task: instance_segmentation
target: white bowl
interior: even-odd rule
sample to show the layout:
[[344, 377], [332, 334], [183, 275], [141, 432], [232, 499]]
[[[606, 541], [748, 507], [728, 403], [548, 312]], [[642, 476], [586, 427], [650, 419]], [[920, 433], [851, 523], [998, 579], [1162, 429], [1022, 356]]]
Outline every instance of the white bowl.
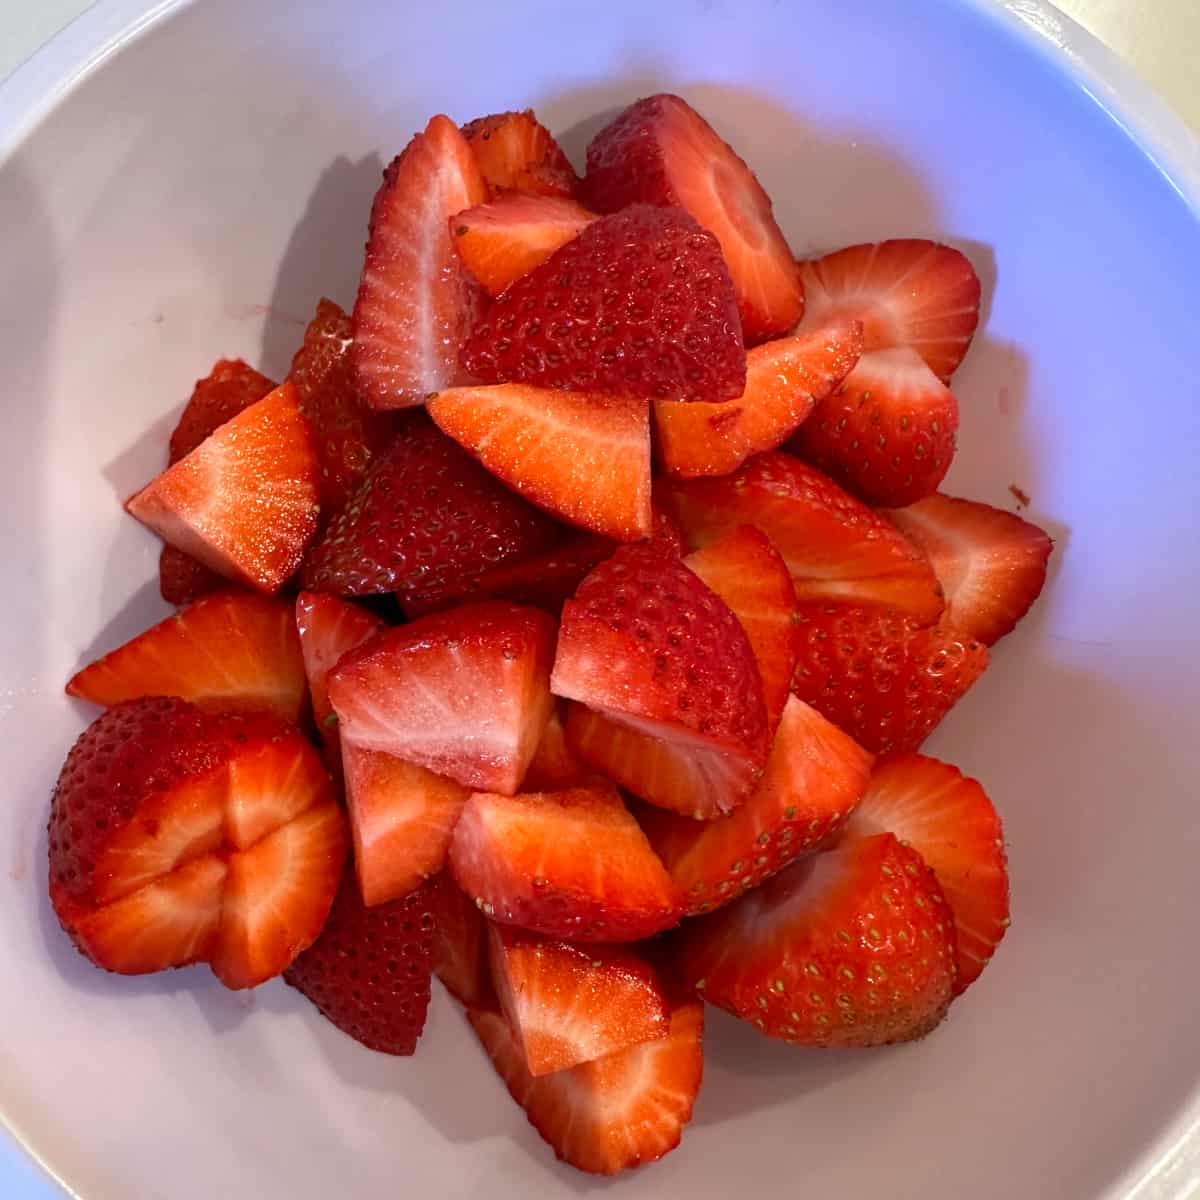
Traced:
[[[435, 110], [460, 118], [533, 104], [577, 155], [608, 114], [634, 97], [664, 88], [686, 93], [757, 167], [798, 253], [902, 233], [949, 238], [971, 252], [986, 282], [986, 324], [955, 383], [963, 410], [962, 448], [949, 488], [1007, 506], [1015, 484], [1059, 543], [1042, 603], [929, 746], [985, 780], [1008, 822], [1015, 924], [993, 964], [934, 1037], [916, 1046], [866, 1053], [792, 1052], [714, 1014], [704, 1090], [680, 1152], [616, 1185], [623, 1196], [726, 1200], [733, 1195], [886, 1196], [931, 1200], [1183, 1196], [1195, 1180], [1200, 1040], [1196, 1035], [1200, 742], [1200, 539], [1198, 535], [1200, 174], [1195, 144], [1087, 38], [1037, 0], [982, 1], [636, 0], [328, 4], [327, 0], [207, 0], [190, 6], [103, 2], [0, 92], [0, 394], [6, 404], [0, 460], [5, 605], [0, 770], [9, 783], [0, 825], [0, 1110], [17, 1140], [85, 1200], [429, 1195], [499, 1199], [587, 1192], [599, 1185], [556, 1164], [501, 1087], [457, 1012], [439, 993], [418, 1056], [398, 1061], [362, 1050], [278, 982], [247, 996], [225, 992], [204, 969], [128, 981], [94, 971], [60, 935], [43, 894], [47, 795], [66, 750], [88, 716], [60, 694], [75, 664], [127, 638], [158, 614], [154, 541], [120, 511], [119, 501], [161, 468], [166, 434], [192, 382], [221, 353], [282, 372], [319, 294], [350, 301], [379, 168]], [[44, 1194], [10, 1147], [5, 1195]]]

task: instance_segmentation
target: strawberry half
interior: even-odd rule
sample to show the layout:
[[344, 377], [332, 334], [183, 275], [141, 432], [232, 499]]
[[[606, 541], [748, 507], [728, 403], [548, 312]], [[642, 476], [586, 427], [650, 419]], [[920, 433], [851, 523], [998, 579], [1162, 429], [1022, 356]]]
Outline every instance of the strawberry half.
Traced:
[[455, 247], [464, 264], [491, 297], [497, 296], [516, 280], [538, 267], [595, 220], [596, 216], [566, 196], [508, 194], [450, 217], [449, 224]]
[[447, 990], [465, 1006], [496, 1007], [488, 959], [488, 944], [486, 923], [478, 907], [459, 888], [447, 870], [435, 878], [425, 888], [434, 917], [433, 952], [433, 970]]
[[917, 749], [987, 667], [989, 659], [987, 647], [949, 626], [922, 627], [902, 614], [838, 604], [801, 605], [799, 656], [791, 690], [874, 753]]
[[845, 320], [802, 335], [774, 340], [748, 351], [746, 384], [741, 398], [718, 404], [688, 403], [672, 400], [655, 401], [654, 410], [658, 455], [668, 474], [681, 478], [725, 475], [737, 469], [748, 457], [781, 446], [808, 418], [815, 407], [834, 391], [856, 364], [862, 349], [861, 325]]
[[788, 564], [799, 601], [826, 600], [896, 609], [920, 622], [931, 623], [940, 616], [944, 605], [941, 588], [927, 559], [887, 521], [835, 485], [815, 469], [784, 453], [768, 452], [751, 459], [733, 475], [718, 479], [669, 483], [662, 494], [693, 545], [702, 546], [746, 523], [761, 529]]
[[592, 223], [538, 267], [516, 281], [492, 302], [463, 347], [462, 362], [467, 371], [486, 383], [523, 382], [550, 388], [655, 398], [716, 401], [738, 398], [745, 386], [746, 359], [733, 287], [717, 240], [681, 209], [636, 205]]
[[126, 510], [162, 538], [224, 576], [268, 593], [277, 591], [299, 566], [305, 548], [316, 529], [318, 514], [318, 472], [310, 430], [299, 409], [294, 387], [284, 384], [231, 419], [127, 502]]
[[624, 942], [648, 937], [677, 923], [678, 897], [670, 878], [611, 784], [556, 792], [502, 796], [477, 792], [469, 798], [453, 835], [449, 862], [456, 882], [490, 919], [578, 942]]
[[67, 694], [105, 706], [145, 696], [175, 696], [212, 710], [269, 710], [291, 723], [298, 721], [305, 698], [304, 664], [290, 605], [248, 593], [223, 593], [205, 597], [165, 619], [75, 674], [66, 686]]
[[630, 950], [619, 946], [577, 946], [493, 923], [489, 938], [491, 968], [501, 1010], [518, 1037], [530, 1075], [539, 1076], [570, 1068], [647, 1041], [666, 1037], [669, 1029], [669, 1004], [653, 967]]
[[928, 557], [947, 596], [946, 620], [965, 634], [990, 646], [1012, 630], [1042, 592], [1053, 541], [1041, 528], [1013, 514], [982, 503], [938, 494], [905, 509], [885, 513]]
[[838, 388], [821, 400], [788, 447], [861, 499], [874, 505], [905, 506], [934, 493], [948, 470], [955, 452], [959, 415], [957, 399], [914, 349], [905, 346], [865, 353]]
[[1010, 925], [1008, 872], [1001, 821], [982, 786], [945, 762], [915, 754], [892, 754], [877, 764], [861, 803], [845, 827], [846, 839], [889, 832], [917, 851], [934, 872], [952, 912], [956, 931], [958, 970], [954, 994], [959, 995], [980, 975]]
[[458, 351], [480, 305], [478, 288], [462, 264], [453, 245], [448, 224], [450, 216], [488, 200], [488, 188], [470, 146], [449, 118], [438, 114], [388, 167], [372, 207], [365, 261], [353, 314], [353, 362], [359, 389], [369, 405], [377, 409], [395, 409], [421, 404], [428, 393], [459, 382]]
[[791, 696], [785, 707], [762, 781], [742, 807], [722, 818], [702, 823], [649, 807], [638, 813], [639, 822], [685, 899], [685, 915], [696, 915], [724, 905], [771, 877], [797, 858], [813, 851], [839, 830], [862, 796], [871, 773], [872, 756], [815, 710]]
[[917, 852], [886, 834], [847, 842], [795, 865], [716, 913], [688, 922], [681, 932], [677, 958], [684, 977], [710, 1002], [752, 1023], [768, 1036], [808, 1046], [873, 1046], [921, 1038], [941, 1022], [951, 999], [956, 974], [953, 926], [938, 881]]
[[517, 1035], [501, 1014], [483, 1009], [471, 1009], [467, 1016], [514, 1100], [525, 1110], [531, 1124], [560, 1160], [588, 1173], [610, 1175], [660, 1159], [679, 1144], [683, 1129], [690, 1120], [703, 1073], [703, 1005], [694, 999], [679, 1002], [672, 1008], [668, 1035], [562, 1071], [538, 1077], [529, 1074]]
[[491, 473], [528, 500], [573, 525], [620, 540], [637, 540], [651, 535], [651, 447], [647, 403], [643, 400], [510, 384], [491, 387], [452, 389], [429, 400], [428, 411], [440, 428], [479, 459]]
[[799, 270], [773, 215], [771, 201], [747, 165], [695, 110], [677, 95], [661, 94], [637, 101], [597, 134], [588, 148], [585, 201], [599, 212], [613, 212], [635, 203], [679, 205], [716, 236], [734, 282], [743, 329], [748, 342], [757, 342], [790, 331], [802, 317], [805, 300]]
[[515, 793], [536, 750], [553, 703], [548, 684], [554, 644], [554, 621], [547, 613], [500, 602], [484, 602], [433, 615], [385, 632], [348, 654], [328, 676], [329, 697], [338, 715], [343, 740], [369, 750], [383, 751], [451, 778], [466, 787]]
[[364, 907], [351, 874], [347, 871], [319, 939], [296, 959], [284, 976], [285, 982], [305, 995], [332, 1024], [369, 1049], [393, 1055], [412, 1055], [424, 1027], [430, 995], [434, 916], [428, 896], [423, 890], [375, 908]]
[[863, 321], [867, 352], [905, 346], [915, 350], [941, 380], [948, 381], [967, 351], [979, 320], [980, 282], [969, 260], [960, 252], [948, 246], [917, 239], [897, 239], [875, 244], [855, 245], [801, 265], [808, 308], [802, 328], [814, 326], [838, 315]]
[[571, 196], [577, 188], [579, 181], [569, 161], [551, 134], [536, 118], [532, 110], [495, 114], [473, 120], [462, 127], [462, 133], [475, 156], [487, 184], [498, 192], [512, 191], [540, 196]]

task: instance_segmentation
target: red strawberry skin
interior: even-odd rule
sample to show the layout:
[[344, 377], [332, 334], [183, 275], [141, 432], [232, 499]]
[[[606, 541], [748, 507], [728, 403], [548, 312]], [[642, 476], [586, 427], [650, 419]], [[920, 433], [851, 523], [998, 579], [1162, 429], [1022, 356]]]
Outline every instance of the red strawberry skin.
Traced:
[[231, 582], [181, 550], [171, 545], [164, 545], [160, 554], [159, 567], [160, 593], [164, 601], [172, 605], [183, 606], [213, 592], [229, 587]]
[[513, 283], [487, 310], [463, 347], [462, 362], [467, 371], [487, 383], [523, 382], [550, 388], [680, 400], [718, 401], [740, 397], [746, 380], [746, 361], [733, 287], [717, 241], [681, 209], [636, 205], [591, 224], [536, 269]]

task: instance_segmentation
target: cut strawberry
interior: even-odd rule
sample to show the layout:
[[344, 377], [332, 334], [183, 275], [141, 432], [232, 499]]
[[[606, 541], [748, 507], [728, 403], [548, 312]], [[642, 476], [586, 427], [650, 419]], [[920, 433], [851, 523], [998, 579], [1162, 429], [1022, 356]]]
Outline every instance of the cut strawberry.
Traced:
[[715, 821], [701, 823], [650, 807], [637, 814], [650, 841], [684, 897], [687, 915], [703, 913], [727, 903], [769, 878], [797, 858], [813, 851], [839, 830], [860, 799], [870, 776], [872, 756], [816, 711], [793, 697], [787, 702], [762, 781], [742, 807]]
[[365, 262], [353, 314], [353, 362], [360, 392], [375, 409], [395, 409], [421, 404], [429, 393], [460, 381], [458, 352], [480, 304], [479, 290], [457, 256], [448, 225], [450, 216], [488, 200], [487, 186], [472, 150], [452, 121], [439, 114], [388, 167], [372, 206]]
[[715, 402], [739, 397], [745, 387], [746, 361], [733, 286], [716, 240], [681, 209], [638, 205], [593, 222], [538, 267], [515, 282], [492, 302], [463, 347], [462, 364], [485, 383], [520, 382], [575, 391]]
[[547, 613], [500, 602], [483, 602], [428, 616], [405, 626], [388, 630], [345, 657], [328, 678], [329, 697], [338, 715], [343, 739], [366, 749], [386, 752], [456, 780], [464, 786], [511, 793], [517, 790], [534, 753], [553, 704], [547, 682], [554, 648], [554, 621]]
[[752, 1023], [769, 1036], [809, 1046], [872, 1046], [920, 1038], [941, 1022], [951, 999], [956, 970], [953, 927], [938, 881], [917, 852], [886, 834], [847, 842], [795, 865], [716, 913], [690, 921], [681, 932], [678, 961], [685, 978], [710, 1002]]
[[376, 908], [367, 909], [358, 894], [352, 874], [347, 871], [319, 938], [295, 960], [284, 976], [286, 982], [306, 996], [331, 1023], [369, 1049], [393, 1055], [412, 1055], [424, 1027], [429, 1002], [434, 916], [429, 897], [424, 890]]
[[947, 596], [946, 620], [961, 632], [990, 646], [1012, 630], [1042, 592], [1053, 541], [1041, 528], [1017, 516], [978, 502], [937, 494], [905, 509], [887, 512], [887, 516], [927, 555]]
[[495, 114], [473, 120], [462, 127], [462, 134], [471, 148], [488, 185], [499, 192], [513, 191], [538, 196], [571, 196], [580, 183], [569, 161], [551, 134], [536, 118], [531, 110]]
[[874, 244], [856, 245], [800, 265], [808, 303], [803, 329], [840, 315], [863, 321], [867, 351], [904, 346], [914, 349], [942, 381], [948, 381], [966, 353], [979, 320], [980, 283], [969, 260], [954, 248], [925, 240], [900, 239]]
[[778, 339], [752, 349], [747, 355], [747, 379], [742, 397], [719, 404], [687, 403], [673, 400], [655, 401], [654, 412], [659, 457], [670, 475], [686, 478], [729, 474], [752, 455], [781, 446], [808, 418], [814, 407], [832, 393], [856, 364], [862, 349], [861, 325], [853, 320], [833, 323], [807, 334]]
[[318, 514], [317, 468], [310, 431], [297, 405], [295, 389], [287, 383], [235, 416], [126, 503], [127, 511], [161, 537], [223, 575], [266, 592], [276, 592], [299, 565], [306, 545], [315, 531]]
[[827, 600], [896, 609], [927, 625], [940, 617], [944, 604], [941, 589], [927, 559], [886, 520], [846, 493], [815, 469], [786, 454], [769, 451], [749, 461], [733, 475], [719, 479], [671, 482], [663, 494], [693, 546], [702, 546], [747, 523], [760, 529], [784, 558], [792, 574], [798, 601]]
[[456, 881], [490, 919], [578, 942], [616, 942], [638, 940], [674, 925], [678, 918], [678, 898], [672, 882], [635, 821], [610, 784], [551, 793], [534, 793], [508, 797], [477, 792], [468, 799], [451, 842], [450, 863]]
[[184, 552], [171, 545], [163, 545], [159, 562], [160, 594], [165, 602], [178, 606], [184, 606], [210, 593], [230, 587], [230, 581], [213, 571]]
[[954, 995], [960, 994], [980, 975], [1010, 925], [1007, 863], [1001, 821], [982, 786], [949, 764], [917, 754], [896, 754], [879, 761], [860, 805], [846, 826], [847, 839], [889, 832], [920, 853], [937, 878], [951, 910], [956, 928], [958, 971]]
[[907, 506], [935, 491], [946, 474], [955, 452], [959, 416], [957, 399], [911, 347], [904, 346], [866, 353], [838, 388], [820, 401], [789, 447], [861, 499], [874, 505]]
[[440, 428], [477, 457], [490, 472], [522, 496], [566, 521], [596, 533], [627, 541], [651, 536], [651, 449], [647, 403], [640, 399], [558, 391], [512, 384], [493, 387], [453, 389], [429, 400], [428, 411]]
[[277, 384], [241, 360], [223, 360], [216, 363], [208, 376], [196, 382], [191, 396], [170, 439], [168, 463], [173, 464], [192, 452], [221, 426], [276, 389]]
[[793, 693], [817, 709], [873, 753], [917, 749], [985, 669], [989, 660], [988, 648], [944, 624], [924, 629], [902, 614], [835, 604], [800, 606], [800, 651], [792, 686]]
[[516, 1032], [500, 1014], [473, 1008], [467, 1016], [513, 1098], [524, 1109], [532, 1125], [563, 1162], [589, 1173], [610, 1175], [657, 1160], [678, 1146], [684, 1126], [690, 1121], [703, 1070], [703, 1005], [692, 998], [672, 1007], [668, 1035], [566, 1070], [538, 1077], [529, 1074]]
[[591, 774], [568, 745], [561, 706], [557, 703], [552, 710], [522, 784], [522, 791], [541, 792], [557, 791], [587, 785]]
[[614, 212], [636, 202], [681, 206], [718, 239], [736, 289], [743, 330], [750, 343], [791, 331], [804, 313], [804, 291], [797, 266], [773, 215], [770, 199], [746, 164], [700, 115], [678, 96], [662, 94], [637, 101], [598, 134], [588, 148], [585, 200], [599, 212]]
[[517, 1035], [530, 1075], [539, 1076], [570, 1068], [647, 1041], [666, 1037], [669, 1029], [669, 1005], [654, 968], [630, 950], [614, 946], [579, 947], [500, 925], [490, 926], [490, 963], [501, 1010]]
[[466, 1006], [496, 1007], [489, 966], [486, 923], [477, 906], [461, 891], [447, 870], [433, 880], [425, 888], [434, 916], [433, 969], [442, 983], [453, 996]]
[[176, 696], [212, 710], [270, 710], [286, 720], [297, 722], [304, 702], [305, 683], [300, 644], [289, 604], [248, 593], [222, 593], [200, 599], [82, 669], [66, 685], [67, 694], [105, 706], [145, 696]]

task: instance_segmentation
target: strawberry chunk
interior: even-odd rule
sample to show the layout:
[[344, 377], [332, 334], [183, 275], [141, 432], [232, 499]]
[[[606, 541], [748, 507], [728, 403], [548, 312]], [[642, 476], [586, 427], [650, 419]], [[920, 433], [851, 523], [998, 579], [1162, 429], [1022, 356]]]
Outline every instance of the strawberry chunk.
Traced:
[[838, 387], [860, 358], [862, 343], [861, 326], [855, 321], [836, 322], [806, 334], [774, 340], [748, 351], [746, 385], [741, 397], [721, 404], [686, 403], [674, 400], [655, 401], [654, 412], [659, 457], [668, 473], [679, 478], [725, 475], [737, 469], [748, 457], [780, 446], [806, 421], [813, 409]]
[[512, 283], [488, 308], [463, 347], [462, 362], [467, 371], [486, 383], [522, 382], [552, 388], [654, 398], [715, 401], [738, 398], [745, 386], [746, 360], [733, 286], [716, 239], [681, 209], [637, 205], [592, 223], [534, 270]]
[[488, 959], [488, 946], [486, 925], [480, 909], [461, 891], [448, 871], [436, 877], [426, 887], [434, 917], [433, 952], [433, 970], [447, 990], [464, 1005], [495, 1008], [496, 1004]]
[[569, 161], [550, 133], [536, 118], [532, 110], [495, 114], [473, 120], [462, 127], [462, 133], [475, 156], [487, 184], [499, 193], [511, 191], [538, 196], [572, 196], [579, 182]]
[[587, 785], [590, 773], [568, 744], [565, 724], [560, 705], [556, 704], [552, 710], [522, 784], [522, 791], [540, 792], [555, 791]]
[[459, 381], [458, 351], [480, 305], [479, 290], [456, 253], [448, 225], [450, 216], [488, 200], [487, 186], [470, 146], [450, 119], [438, 114], [388, 167], [372, 207], [365, 261], [353, 313], [352, 358], [360, 392], [371, 408], [394, 409], [420, 404], [428, 394]]
[[305, 681], [300, 644], [289, 605], [249, 593], [224, 593], [205, 597], [154, 626], [77, 672], [65, 687], [69, 695], [105, 706], [145, 696], [176, 696], [212, 710], [268, 710], [289, 721], [298, 721], [304, 701]]
[[885, 514], [928, 556], [947, 597], [946, 620], [965, 634], [990, 646], [1011, 631], [1042, 592], [1053, 541], [1041, 528], [1011, 513], [980, 503], [938, 493], [907, 508]]
[[809, 1046], [872, 1046], [921, 1038], [939, 1024], [950, 1002], [956, 971], [953, 931], [938, 881], [917, 852], [888, 835], [853, 840], [794, 865], [724, 909], [688, 923], [681, 932], [678, 961], [685, 978], [706, 1000], [752, 1023], [769, 1037]]
[[927, 559], [887, 521], [845, 492], [812, 467], [780, 452], [769, 452], [753, 458], [730, 477], [669, 483], [663, 493], [693, 546], [702, 546], [744, 524], [754, 525], [764, 533], [789, 565], [799, 602], [827, 600], [894, 609], [928, 625], [938, 619], [944, 606], [941, 588]]
[[178, 606], [184, 606], [206, 595], [230, 587], [230, 581], [213, 571], [184, 552], [171, 545], [163, 545], [159, 561], [160, 594], [165, 602]]
[[295, 389], [286, 383], [230, 420], [126, 503], [127, 511], [161, 537], [224, 576], [268, 593], [277, 591], [299, 566], [305, 547], [315, 532], [318, 514], [318, 473], [310, 432], [297, 404]]
[[455, 780], [464, 786], [511, 793], [519, 787], [550, 713], [552, 701], [548, 684], [554, 644], [554, 621], [547, 613], [500, 602], [484, 602], [425, 617], [406, 626], [390, 629], [346, 656], [328, 677], [329, 697], [338, 715], [343, 739], [366, 749], [386, 752]]
[[791, 331], [804, 313], [804, 293], [799, 270], [775, 220], [770, 199], [746, 164], [695, 110], [677, 95], [661, 94], [637, 101], [597, 134], [588, 148], [585, 199], [597, 212], [610, 213], [635, 203], [681, 206], [718, 239], [735, 286], [742, 325], [748, 342], [756, 342]]
[[457, 884], [493, 920], [576, 942], [618, 942], [642, 939], [676, 924], [679, 898], [671, 881], [636, 822], [610, 784], [551, 793], [533, 793], [508, 797], [477, 792], [468, 799], [450, 845], [450, 866]]
[[651, 446], [647, 403], [635, 398], [566, 392], [512, 384], [493, 387], [452, 389], [430, 400], [427, 409], [440, 428], [478, 458], [493, 475], [530, 501], [567, 522], [599, 534], [626, 541], [648, 537], [651, 532]]
[[197, 382], [169, 442], [169, 464], [173, 464], [192, 452], [221, 426], [276, 389], [277, 384], [241, 360], [222, 360], [215, 364], [208, 376]]

